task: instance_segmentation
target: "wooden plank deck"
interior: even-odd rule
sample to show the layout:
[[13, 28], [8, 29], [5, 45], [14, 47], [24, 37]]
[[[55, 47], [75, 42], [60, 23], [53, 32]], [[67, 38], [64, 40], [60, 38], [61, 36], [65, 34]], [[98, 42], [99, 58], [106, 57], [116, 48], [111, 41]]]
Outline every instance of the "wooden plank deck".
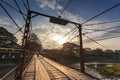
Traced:
[[[46, 69], [47, 64], [46, 66], [42, 64], [46, 62], [43, 61], [45, 61], [50, 64], [54, 67], [58, 69], [54, 72], [53, 70], [53, 72], [54, 76], [61, 77], [61, 75], [58, 75], [61, 73], [57, 74], [56, 72], [57, 70], [65, 74], [66, 77], [67, 75], [68, 79], [67, 80], [87, 80], [85, 75], [76, 70], [66, 67], [57, 63], [56, 62], [44, 57], [45, 58], [37, 57], [37, 55], [35, 54], [30, 62], [27, 67], [25, 71], [25, 74], [23, 76], [23, 80], [53, 80], [55, 79], [51, 79], [50, 75], [47, 75], [50, 73], [46, 71], [49, 71], [47, 70]], [[67, 79], [62, 79], [64, 77], [63, 75], [61, 79], [57, 79], [58, 80], [65, 80]]]
[[72, 80], [87, 80], [86, 76], [82, 73], [79, 73], [81, 72], [67, 67], [55, 62], [56, 61], [53, 61], [47, 58], [44, 58], [44, 60], [51, 64], [61, 71], [66, 75]]
[[39, 58], [36, 58], [36, 76], [35, 80], [50, 80], [49, 76], [48, 75], [48, 74], [43, 66], [40, 62]]
[[34, 55], [32, 59], [26, 68], [23, 74], [25, 74], [23, 76], [23, 80], [35, 80], [35, 66], [36, 56]]
[[40, 61], [37, 56], [38, 55], [34, 55], [32, 59], [26, 69], [23, 76], [23, 80], [50, 80], [50, 79], [45, 69], [40, 62]]

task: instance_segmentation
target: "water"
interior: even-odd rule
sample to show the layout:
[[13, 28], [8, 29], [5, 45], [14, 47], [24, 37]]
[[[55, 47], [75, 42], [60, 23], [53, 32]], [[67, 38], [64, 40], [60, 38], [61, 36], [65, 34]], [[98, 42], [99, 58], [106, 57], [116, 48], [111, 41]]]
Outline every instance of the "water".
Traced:
[[[92, 62], [90, 63], [85, 63], [86, 67], [85, 65], [85, 72], [91, 75], [92, 76], [97, 78], [101, 80], [107, 79], [110, 80], [112, 78], [109, 79], [101, 74], [96, 70], [98, 67], [104, 67], [109, 66], [120, 65], [120, 63], [96, 63]], [[80, 63], [75, 63], [77, 64], [69, 65], [69, 66], [76, 69], [80, 69]], [[115, 77], [113, 78], [119, 80], [120, 80], [119, 78]]]

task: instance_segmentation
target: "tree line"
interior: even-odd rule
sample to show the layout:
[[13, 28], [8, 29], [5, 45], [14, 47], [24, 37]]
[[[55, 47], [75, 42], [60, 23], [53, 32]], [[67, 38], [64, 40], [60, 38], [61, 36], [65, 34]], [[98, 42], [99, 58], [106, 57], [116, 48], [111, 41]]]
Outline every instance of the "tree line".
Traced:
[[[18, 43], [17, 45], [17, 41], [18, 41], [16, 37], [11, 33], [4, 28], [5, 27], [0, 27], [0, 47], [4, 47], [7, 48], [7, 47], [12, 48], [14, 48], [12, 47], [17, 48], [18, 45], [20, 49], [21, 48], [22, 48]], [[42, 45], [39, 39], [35, 33], [31, 33], [30, 36], [30, 38], [28, 42], [27, 40], [27, 45], [28, 45], [27, 49], [31, 51], [41, 51], [42, 47]], [[14, 47], [14, 46], [15, 46], [16, 47]]]
[[[61, 61], [68, 62], [72, 62], [70, 63], [74, 62], [78, 62], [80, 61], [79, 56], [80, 56], [79, 51], [80, 51], [79, 47], [80, 46], [74, 43], [72, 43], [66, 42], [68, 43], [64, 43], [62, 48], [60, 49], [47, 49], [43, 50], [46, 52], [46, 57], [53, 59], [60, 62]], [[119, 60], [120, 58], [120, 50], [113, 50], [115, 51], [111, 50], [104, 50], [99, 48], [93, 49], [89, 48], [85, 48], [84, 47], [83, 52], [85, 56], [85, 60], [86, 62], [93, 61], [98, 61], [102, 60], [100, 61], [104, 60], [102, 61], [106, 60], [110, 60], [108, 61], [113, 60]]]

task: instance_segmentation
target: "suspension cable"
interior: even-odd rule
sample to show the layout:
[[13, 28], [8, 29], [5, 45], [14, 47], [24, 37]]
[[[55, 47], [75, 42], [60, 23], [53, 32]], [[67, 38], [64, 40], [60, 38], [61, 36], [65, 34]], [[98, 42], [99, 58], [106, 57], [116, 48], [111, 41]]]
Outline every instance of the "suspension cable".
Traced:
[[[118, 36], [114, 36], [102, 38], [101, 39], [97, 39], [96, 41], [100, 41], [109, 39], [116, 38], [120, 37], [119, 34]], [[84, 42], [86, 43], [90, 42], [88, 41], [89, 42]]]
[[108, 48], [99, 43], [95, 40], [94, 40], [91, 38], [85, 35], [82, 36], [84, 36], [92, 41], [106, 49], [108, 49]]
[[82, 34], [85, 34], [92, 33], [100, 31], [104, 31], [118, 33], [114, 31], [106, 31], [108, 30], [116, 28], [120, 28], [120, 26], [115, 26], [113, 27], [112, 27], [104, 29], [99, 30], [93, 29], [89, 29], [83, 28], [86, 30], [92, 30], [92, 32], [86, 32]]
[[95, 16], [89, 19], [82, 23], [80, 24], [84, 24], [92, 20], [105, 13], [119, 6], [120, 4], [120, 3], [117, 4], [113, 6], [114, 7], [109, 8]]
[[30, 10], [29, 0], [27, 0], [28, 11], [29, 10]]
[[6, 2], [3, 0], [0, 1], [5, 4], [16, 11], [26, 16], [27, 15], [22, 12], [18, 10], [11, 5]]
[[63, 13], [64, 13], [65, 9], [67, 9], [67, 8], [72, 1], [73, 0], [69, 0], [65, 6], [64, 7], [62, 11], [59, 15], [60, 18]]
[[27, 11], [28, 11], [28, 7], [27, 7], [25, 2], [23, 1], [25, 0], [22, 0], [23, 4]]
[[[13, 22], [18, 28], [19, 29], [21, 28], [19, 26], [12, 17], [5, 8], [0, 2], [0, 5], [2, 8], [10, 18]], [[23, 33], [22, 30], [21, 32]]]
[[71, 38], [68, 42], [70, 42], [76, 38], [77, 36], [78, 38], [77, 32], [76, 35]]
[[75, 29], [73, 33], [71, 33], [71, 37], [70, 35], [67, 40], [70, 40], [68, 42], [72, 41], [74, 38], [72, 38], [78, 34], [78, 30], [76, 28], [76, 31]]
[[16, 35], [20, 30], [21, 32], [22, 28], [26, 25], [23, 25], [20, 29], [13, 34], [14, 35]]
[[105, 24], [117, 22], [120, 22], [120, 20], [112, 20], [114, 21], [109, 21], [97, 23], [87, 24], [83, 26], [87, 26], [98, 25]]
[[[14, 0], [15, 3], [19, 10], [19, 12], [22, 12], [21, 9], [16, 0]], [[26, 20], [23, 14], [21, 14], [24, 20]]]

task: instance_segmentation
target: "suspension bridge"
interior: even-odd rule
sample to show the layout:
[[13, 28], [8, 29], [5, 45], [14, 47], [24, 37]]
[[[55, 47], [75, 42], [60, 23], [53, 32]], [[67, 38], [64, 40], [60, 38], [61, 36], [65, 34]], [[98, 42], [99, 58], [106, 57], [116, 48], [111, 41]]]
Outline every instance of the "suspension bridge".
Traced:
[[[70, 0], [58, 17], [53, 16], [42, 13], [38, 11], [34, 11], [31, 7], [29, 0], [21, 0], [22, 4], [24, 7], [26, 11], [24, 12], [21, 7], [18, 0], [11, 0], [14, 2], [14, 6], [10, 4], [6, 1], [5, 0], [1, 0], [0, 2], [0, 6], [1, 8], [15, 25], [19, 29], [13, 35], [18, 34], [16, 33], [20, 32], [23, 34], [22, 43], [20, 47], [19, 48], [15, 47], [11, 48], [5, 47], [0, 47], [0, 57], [2, 61], [3, 59], [3, 64], [0, 66], [10, 66], [11, 68], [4, 73], [1, 77], [0, 80], [99, 80], [102, 78], [95, 77], [85, 74], [85, 65], [83, 49], [83, 41], [82, 36], [84, 36], [93, 41], [99, 45], [107, 49], [106, 47], [86, 35], [86, 34], [93, 33], [97, 31], [105, 31], [113, 28], [113, 27], [100, 30], [88, 29], [85, 28], [85, 26], [98, 25], [102, 24], [106, 24], [115, 22], [119, 22], [120, 20], [110, 21], [111, 22], [106, 22], [91, 24], [84, 24], [111, 10], [114, 8], [118, 7], [120, 4], [120, 3], [115, 5], [112, 7], [89, 19], [82, 23], [80, 23], [68, 20], [61, 18], [62, 14], [63, 14], [65, 9], [67, 8], [71, 1], [72, 0]], [[80, 65], [80, 69], [73, 69], [69, 67], [67, 67], [50, 59], [39, 54], [39, 48], [38, 50], [35, 44], [35, 46], [30, 42], [34, 42], [34, 39], [31, 38], [31, 33], [33, 33], [32, 28], [32, 21], [35, 17], [39, 17], [37, 16], [41, 16], [49, 19], [50, 21], [48, 22], [55, 24], [66, 26], [67, 24], [71, 24], [75, 26], [72, 30], [64, 35], [64, 36], [57, 40], [58, 41], [62, 38], [69, 34], [69, 33], [73, 32], [72, 34], [78, 34], [69, 40], [72, 40], [77, 37], [79, 37], [79, 45]], [[19, 26], [12, 16], [6, 8], [6, 6], [20, 14], [24, 21], [23, 26]], [[83, 33], [82, 30], [82, 28], [86, 30], [91, 30], [94, 32], [87, 32]], [[36, 39], [40, 45], [38, 46], [42, 45], [39, 39], [38, 38]], [[35, 49], [31, 51], [32, 48], [34, 48]], [[52, 42], [50, 45], [53, 44]], [[100, 40], [99, 38], [98, 40]], [[77, 30], [77, 33], [76, 32]], [[7, 63], [4, 63], [5, 62]]]

